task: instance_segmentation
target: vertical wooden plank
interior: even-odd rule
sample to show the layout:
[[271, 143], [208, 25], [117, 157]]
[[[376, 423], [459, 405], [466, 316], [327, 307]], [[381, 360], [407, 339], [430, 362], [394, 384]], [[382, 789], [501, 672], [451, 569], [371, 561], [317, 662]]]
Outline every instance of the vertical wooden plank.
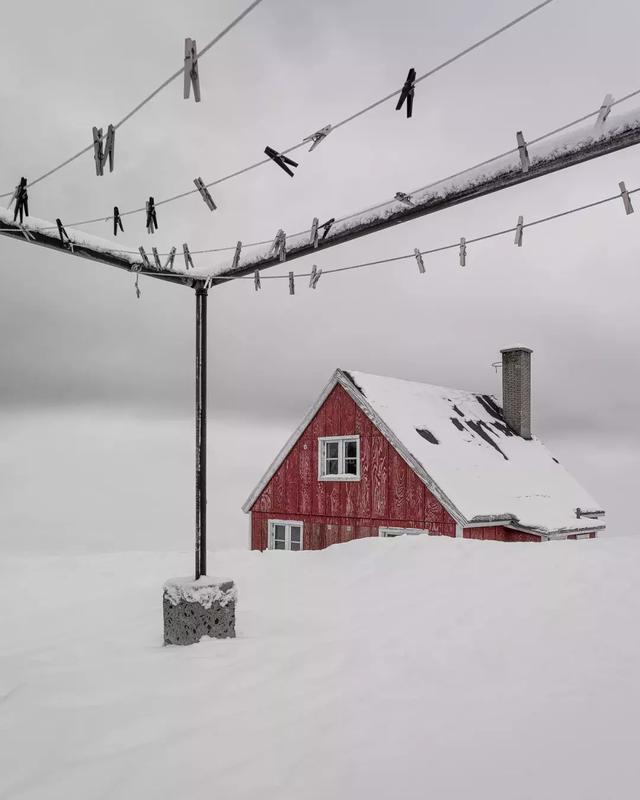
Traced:
[[339, 406], [339, 431], [340, 435], [353, 435], [356, 431], [355, 421], [356, 417], [356, 404], [341, 386], [337, 386], [337, 398]]
[[406, 501], [407, 465], [397, 452], [393, 446], [389, 445], [388, 450], [389, 499], [388, 512], [390, 517], [400, 521], [406, 520]]
[[340, 415], [340, 400], [338, 392], [343, 390], [339, 385], [335, 387], [327, 398], [324, 405], [325, 421], [325, 436], [334, 436], [339, 435]]
[[423, 501], [424, 495], [423, 489], [424, 485], [417, 477], [413, 471], [407, 467], [406, 494], [406, 514], [408, 518], [421, 521], [415, 526], [420, 528], [423, 527], [424, 513], [424, 505]]
[[300, 442], [298, 442], [290, 452], [282, 466], [284, 469], [285, 497], [285, 509], [287, 516], [300, 513], [299, 500], [299, 495], [300, 473], [299, 462]]
[[273, 478], [272, 478], [254, 504], [254, 509], [260, 512], [270, 512], [273, 507]]
[[344, 485], [344, 492], [345, 492], [343, 512], [346, 517], [355, 517], [357, 513], [357, 504], [359, 493], [359, 481], [347, 481]]
[[425, 488], [425, 521], [429, 524], [443, 521], [444, 510], [438, 500], [433, 496], [429, 490]]
[[370, 475], [371, 453], [371, 436], [365, 433], [360, 434], [360, 480], [355, 484], [356, 488], [356, 512], [359, 517], [367, 517], [371, 515], [371, 484]]
[[332, 516], [339, 516], [341, 513], [341, 492], [344, 493], [344, 482], [340, 481], [327, 481], [325, 484], [325, 513]]
[[272, 510], [276, 513], [286, 513], [285, 476], [286, 466], [286, 460], [280, 466], [273, 477], [272, 481], [273, 485], [273, 493]]
[[310, 432], [307, 430], [299, 442], [299, 506], [301, 514], [310, 514], [312, 511], [312, 505], [313, 483], [316, 478], [313, 471], [313, 445]]
[[312, 473], [313, 477], [312, 486], [312, 511], [314, 515], [323, 515], [325, 512], [325, 486], [324, 482], [318, 480], [318, 439], [325, 435], [326, 428], [325, 423], [325, 406], [323, 405], [314, 418], [310, 426], [310, 430], [312, 450]]
[[371, 481], [372, 515], [375, 518], [386, 517], [387, 513], [388, 491], [388, 444], [386, 439], [381, 435], [374, 435], [371, 440], [371, 458], [370, 462], [371, 466]]

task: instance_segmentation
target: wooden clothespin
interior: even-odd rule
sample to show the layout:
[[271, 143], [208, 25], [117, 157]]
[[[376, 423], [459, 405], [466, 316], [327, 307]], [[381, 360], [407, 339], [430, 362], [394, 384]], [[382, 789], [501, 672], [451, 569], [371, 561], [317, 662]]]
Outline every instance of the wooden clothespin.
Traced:
[[400, 110], [405, 102], [406, 100], [406, 115], [408, 119], [412, 117], [413, 102], [415, 90], [416, 71], [412, 66], [409, 71], [396, 106], [396, 110]]
[[289, 275], [289, 292], [290, 296], [295, 294], [294, 272], [290, 270]]
[[119, 210], [117, 206], [114, 206], [113, 213], [113, 230], [114, 236], [117, 236], [118, 227], [123, 233], [124, 230]]
[[459, 262], [462, 267], [466, 266], [466, 240], [463, 236], [460, 240], [459, 251]]
[[154, 199], [151, 195], [146, 203], [146, 226], [148, 234], [153, 234], [158, 228], [158, 226]]
[[103, 146], [103, 130], [94, 126], [92, 130], [93, 135], [94, 158], [96, 173], [97, 176], [102, 176], [103, 174], [104, 159]]
[[627, 190], [624, 182], [620, 182], [619, 186], [626, 214], [629, 215], [635, 212], [634, 211], [628, 190]]
[[320, 278], [322, 273], [322, 269], [318, 269], [316, 265], [313, 266], [310, 278], [309, 287], [315, 289]]
[[214, 278], [212, 275], [208, 277], [207, 278], [204, 284], [204, 290], [207, 291], [210, 289], [213, 284]]
[[522, 131], [518, 131], [516, 135], [517, 139], [517, 143], [520, 159], [521, 164], [522, 172], [528, 172], [530, 167], [530, 163], [527, 145], [524, 139]]
[[155, 265], [158, 270], [162, 270], [162, 266], [157, 248], [156, 247], [152, 247], [152, 252], [154, 259], [154, 261]]
[[73, 244], [64, 227], [62, 223], [60, 218], [56, 218], [56, 223], [58, 230], [59, 236], [62, 244], [68, 246], [72, 253], [74, 252], [73, 248]]
[[614, 102], [614, 98], [612, 94], [607, 94], [604, 99], [600, 108], [594, 127], [599, 128], [603, 126], [607, 119], [611, 111], [612, 106]]
[[314, 217], [312, 223], [310, 235], [310, 244], [312, 244], [315, 250], [318, 245], [318, 235], [319, 219], [316, 217]]
[[291, 159], [275, 150], [268, 145], [263, 152], [289, 175], [293, 178], [294, 172], [286, 165], [290, 165], [298, 168], [299, 164]]
[[141, 291], [139, 287], [139, 273], [136, 273], [136, 277], [134, 285], [137, 299], [140, 299], [141, 295]]
[[309, 152], [313, 151], [329, 134], [332, 130], [332, 125], [330, 124], [325, 126], [309, 136], [305, 137], [302, 142], [312, 142]]
[[143, 246], [139, 246], [139, 250], [142, 260], [144, 267], [148, 269], [151, 269], [151, 263], [150, 263], [146, 253]]
[[184, 74], [184, 99], [189, 99], [191, 86], [193, 85], [194, 98], [197, 103], [201, 100], [198, 66], [197, 48], [195, 40], [187, 37], [185, 41]]
[[103, 136], [103, 129], [99, 128], [93, 127], [93, 137], [94, 159], [97, 176], [104, 176], [104, 167], [108, 160], [109, 166], [109, 171], [113, 172], [114, 162], [115, 138], [115, 128], [111, 123], [107, 129], [106, 137]]
[[201, 177], [199, 177], [193, 180], [204, 201], [207, 206], [211, 211], [216, 210], [217, 207]]
[[17, 185], [9, 203], [9, 208], [15, 200], [14, 219], [14, 223], [19, 215], [20, 218], [20, 223], [22, 224], [24, 220], [24, 215], [29, 216], [28, 201], [27, 180], [25, 177], [21, 177], [19, 184]]
[[172, 270], [174, 265], [174, 261], [176, 253], [176, 247], [172, 247], [169, 253], [167, 261], [165, 265], [165, 270]]
[[242, 248], [242, 242], [238, 240], [236, 247], [231, 267], [232, 270], [237, 268], [239, 264], [240, 257]]
[[270, 255], [277, 255], [280, 262], [286, 261], [286, 235], [283, 229], [279, 229], [277, 232], [270, 250]]
[[194, 264], [192, 260], [191, 255], [187, 243], [183, 243], [183, 255], [185, 263], [185, 269], [188, 270], [191, 266], [192, 270], [194, 268]]
[[115, 135], [115, 127], [111, 124], [108, 125], [102, 162], [103, 171], [104, 167], [108, 159], [109, 167], [109, 171], [113, 172], [114, 165]]
[[323, 224], [318, 227], [323, 230], [323, 234], [320, 238], [320, 242], [324, 241], [328, 234], [331, 228], [335, 221], [335, 218], [332, 218]]
[[426, 271], [422, 255], [419, 249], [415, 247], [414, 251], [414, 255], [416, 259], [419, 271], [423, 275]]
[[522, 247], [523, 237], [523, 228], [524, 224], [522, 214], [518, 218], [515, 235], [514, 244], [518, 246], [518, 247]]
[[413, 206], [414, 204], [410, 196], [403, 192], [397, 192], [395, 195], [395, 199], [399, 201], [404, 203], [409, 206]]
[[31, 241], [35, 241], [35, 237], [26, 229], [22, 223], [18, 223], [18, 227], [27, 241], [27, 242]]
[[255, 291], [256, 291], [260, 290], [261, 286], [260, 275], [259, 270], [255, 270], [254, 275], [254, 285]]

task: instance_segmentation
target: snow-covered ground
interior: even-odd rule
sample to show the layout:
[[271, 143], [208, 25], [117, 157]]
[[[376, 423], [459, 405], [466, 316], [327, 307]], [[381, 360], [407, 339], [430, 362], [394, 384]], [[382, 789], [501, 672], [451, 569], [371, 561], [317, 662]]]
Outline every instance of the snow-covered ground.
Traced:
[[214, 571], [235, 577], [239, 591], [237, 640], [207, 641], [188, 648], [162, 647], [161, 587], [166, 577], [191, 571], [190, 553], [144, 552], [47, 556], [8, 555], [0, 563], [0, 797], [14, 800], [173, 799], [189, 797], [260, 798], [266, 800], [412, 798], [516, 800], [595, 800], [637, 798], [640, 775], [637, 747], [640, 712], [640, 580], [640, 538], [624, 537], [581, 542], [510, 544], [418, 537], [358, 541], [313, 553], [226, 551], [209, 554]]

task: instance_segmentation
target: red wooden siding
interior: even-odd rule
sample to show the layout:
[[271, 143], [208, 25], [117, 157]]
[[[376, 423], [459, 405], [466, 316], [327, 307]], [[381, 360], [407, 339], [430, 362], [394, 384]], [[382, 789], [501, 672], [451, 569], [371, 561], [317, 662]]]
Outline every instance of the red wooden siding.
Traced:
[[[335, 543], [368, 536], [377, 536], [379, 527], [397, 527], [425, 529], [439, 535], [455, 536], [455, 521], [408, 466], [395, 449], [342, 388], [337, 384], [254, 504], [252, 511], [252, 549], [267, 549], [268, 519], [296, 520], [304, 523], [304, 549], [320, 549]], [[318, 437], [351, 434], [360, 435], [360, 481], [318, 481]]]
[[486, 527], [463, 528], [463, 537], [469, 539], [492, 540], [506, 542], [537, 542], [542, 541], [541, 537], [531, 534], [515, 531], [503, 526], [490, 526]]

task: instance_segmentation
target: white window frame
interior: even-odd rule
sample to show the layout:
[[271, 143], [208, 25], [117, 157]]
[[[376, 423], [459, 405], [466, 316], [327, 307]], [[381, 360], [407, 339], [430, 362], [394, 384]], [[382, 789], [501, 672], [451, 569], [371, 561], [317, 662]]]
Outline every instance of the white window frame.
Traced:
[[404, 535], [414, 535], [427, 534], [430, 532], [426, 529], [402, 528], [398, 527], [380, 527], [378, 533], [379, 537], [388, 538]]
[[291, 526], [295, 526], [300, 527], [300, 551], [304, 550], [304, 524], [302, 521], [290, 520], [268, 519], [268, 549], [275, 550], [275, 525], [285, 525], [285, 551], [291, 551]]
[[[344, 436], [330, 436], [318, 438], [318, 480], [325, 481], [360, 481], [360, 438], [358, 434]], [[336, 442], [340, 443], [338, 461], [339, 459], [339, 467], [342, 471], [337, 474], [323, 474], [325, 447], [325, 443]], [[345, 458], [345, 442], [356, 441], [356, 474], [348, 474], [344, 472]]]

